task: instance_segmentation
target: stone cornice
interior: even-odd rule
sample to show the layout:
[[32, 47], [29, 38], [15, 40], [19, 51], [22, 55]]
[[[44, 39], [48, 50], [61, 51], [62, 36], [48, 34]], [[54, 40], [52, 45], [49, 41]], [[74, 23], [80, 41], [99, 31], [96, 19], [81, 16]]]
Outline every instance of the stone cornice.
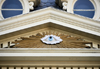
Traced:
[[71, 14], [67, 12], [59, 10], [49, 7], [49, 8], [42, 9], [40, 10], [25, 14], [19, 15], [14, 17], [8, 18], [4, 20], [0, 21], [0, 35], [1, 35], [13, 32], [24, 29], [31, 27], [32, 27], [43, 24], [51, 22], [52, 23], [53, 23], [67, 27], [82, 31], [88, 33], [95, 35], [100, 36], [100, 22], [98, 21], [97, 21], [84, 17], [73, 14]]
[[[3, 49], [4, 48], [0, 49], [0, 53], [13, 53], [11, 52], [16, 53], [100, 53], [100, 49], [94, 49], [90, 48], [92, 49], [80, 48], [5, 48]], [[79, 54], [79, 56], [80, 56], [80, 55]], [[98, 56], [99, 56], [99, 55], [98, 54]]]
[[42, 49], [44, 48], [40, 49], [41, 48], [37, 49], [38, 48], [31, 49], [33, 48], [29, 49], [31, 48], [24, 49], [26, 48], [20, 49], [16, 48], [18, 49], [0, 49], [0, 66], [18, 66], [22, 65], [25, 66], [23, 65], [27, 66], [25, 65], [32, 66], [45, 66], [43, 65], [48, 66], [48, 65], [53, 66], [57, 66], [55, 65], [60, 66], [100, 66], [100, 49], [72, 49], [64, 48], [60, 49], [62, 48], [56, 49], [46, 49], [48, 48]]

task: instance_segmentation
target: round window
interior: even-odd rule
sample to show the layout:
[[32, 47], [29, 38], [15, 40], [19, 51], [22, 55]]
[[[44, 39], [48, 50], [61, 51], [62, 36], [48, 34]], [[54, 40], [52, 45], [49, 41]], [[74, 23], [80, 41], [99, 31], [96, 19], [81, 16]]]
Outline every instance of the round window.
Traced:
[[74, 13], [77, 14], [87, 17], [92, 18], [94, 17], [95, 10], [93, 4], [89, 1], [91, 0], [77, 0], [74, 6]]
[[3, 3], [1, 11], [4, 18], [6, 18], [11, 17], [17, 15], [22, 14], [23, 10], [22, 6], [19, 0], [7, 0]]

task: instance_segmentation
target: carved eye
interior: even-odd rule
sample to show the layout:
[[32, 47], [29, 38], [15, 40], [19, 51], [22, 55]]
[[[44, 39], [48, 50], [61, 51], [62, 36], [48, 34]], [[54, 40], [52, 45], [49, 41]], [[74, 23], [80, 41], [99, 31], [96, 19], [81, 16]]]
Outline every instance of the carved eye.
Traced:
[[41, 38], [41, 40], [43, 43], [50, 44], [56, 44], [62, 42], [62, 39], [60, 37], [53, 35], [46, 35], [45, 37]]
[[54, 40], [53, 39], [53, 37], [51, 36], [47, 39], [50, 41]]

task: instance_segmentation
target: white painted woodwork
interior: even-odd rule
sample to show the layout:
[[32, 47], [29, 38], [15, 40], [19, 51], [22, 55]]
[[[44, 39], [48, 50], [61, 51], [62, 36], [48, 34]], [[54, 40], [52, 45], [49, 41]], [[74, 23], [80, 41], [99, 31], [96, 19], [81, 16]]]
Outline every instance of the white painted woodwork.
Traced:
[[64, 67], [58, 67], [58, 69], [64, 69]]
[[2, 35], [16, 31], [24, 29], [31, 27], [32, 27], [43, 24], [50, 22], [52, 22], [52, 23], [67, 27], [71, 28], [85, 32], [95, 35], [100, 36], [100, 30], [99, 32], [100, 26], [100, 25], [99, 21], [97, 21], [87, 18], [79, 16], [77, 16], [73, 14], [67, 13], [63, 11], [52, 8], [49, 7], [49, 8], [42, 9], [35, 12], [34, 12], [27, 14], [18, 16], [11, 18], [9, 18], [5, 20], [0, 22], [0, 33], [1, 31], [0, 35]]
[[[95, 69], [99, 69], [99, 67], [94, 67], [96, 66], [92, 67], [83, 67], [85, 66], [81, 67], [76, 67], [78, 66], [75, 67], [71, 66], [73, 67], [68, 66], [70, 67], [66, 66], [68, 67], [63, 66], [65, 67], [61, 66], [63, 67], [59, 66], [61, 67], [55, 67], [51, 66], [49, 67], [44, 67], [46, 66], [42, 67], [37, 66], [37, 68], [38, 69], [50, 69], [50, 68], [51, 67], [51, 68], [52, 69], [58, 69], [56, 68], [61, 69], [65, 69], [63, 68], [68, 69], [93, 69], [91, 68]], [[34, 67], [31, 66], [30, 68], [30, 66], [26, 67], [28, 66], [24, 67], [22, 65], [22, 69], [29, 69], [27, 68], [32, 69], [36, 69], [36, 67], [32, 66]], [[1, 69], [8, 69], [6, 68], [10, 69], [14, 69], [14, 67], [1, 67]], [[21, 67], [15, 67], [15, 69], [21, 69]]]
[[[33, 35], [34, 32], [36, 32], [37, 30], [36, 31], [31, 31], [31, 32], [28, 31], [31, 26], [33, 28], [39, 25], [44, 25], [45, 26], [45, 24], [48, 24], [49, 27], [49, 22], [52, 27], [55, 27], [56, 25], [55, 26], [51, 24], [58, 24], [59, 26], [61, 26], [59, 29], [63, 26], [67, 28], [72, 28], [72, 29], [78, 30], [84, 32], [85, 35], [86, 33], [90, 33], [87, 35], [87, 37], [81, 36], [82, 34], [80, 33], [77, 36], [84, 38], [84, 39], [89, 39], [89, 41], [92, 41], [93, 42], [93, 45], [94, 47], [97, 48], [97, 44], [99, 44], [100, 43], [100, 41], [97, 42], [95, 39], [95, 38], [98, 38], [100, 36], [100, 22], [99, 21], [96, 21], [88, 18], [85, 18], [85, 17], [78, 16], [73, 14], [71, 14], [67, 12], [68, 13], [64, 12], [65, 11], [58, 10], [50, 7], [49, 8], [42, 9], [37, 11], [38, 11], [32, 12], [28, 14], [25, 14], [25, 15], [19, 15], [19, 16], [15, 16], [15, 17], [10, 18], [0, 21], [0, 35], [4, 35], [5, 34], [5, 36], [4, 37], [8, 36], [8, 33], [11, 33], [12, 32], [13, 34], [9, 34], [9, 36], [12, 36], [8, 38], [2, 39], [2, 40], [0, 40], [0, 44], [3, 43], [3, 47], [7, 47], [7, 43], [10, 41], [11, 42], [15, 40], [18, 38], [22, 37], [22, 36], [30, 36]], [[95, 37], [95, 36], [93, 38], [89, 38], [89, 36], [94, 35], [98, 36], [98, 37]], [[18, 33], [21, 33], [20, 35], [17, 35], [13, 37], [13, 34], [18, 34]], [[71, 34], [70, 32], [69, 32], [67, 30], [63, 32]], [[27, 31], [26, 33], [22, 34], [22, 32]], [[20, 32], [15, 32], [15, 31], [20, 31]], [[73, 31], [73, 32], [78, 32], [78, 31]], [[76, 34], [72, 33], [73, 35], [76, 35]], [[40, 32], [41, 30], [37, 31]], [[56, 28], [53, 28], [53, 29], [56, 29]], [[26, 28], [27, 30], [25, 30]], [[52, 29], [52, 28], [49, 28]], [[23, 30], [23, 31], [20, 30]], [[63, 30], [60, 30], [63, 31]], [[39, 29], [39, 27], [38, 28]], [[47, 27], [48, 28], [48, 27]], [[28, 28], [28, 29], [27, 28]], [[33, 32], [33, 33], [32, 32]], [[31, 33], [31, 34], [30, 33]], [[80, 35], [80, 36], [79, 35]]]
[[21, 69], [21, 67], [16, 67], [16, 69]]
[[51, 67], [51, 69], [57, 69], [57, 67]]
[[14, 67], [9, 67], [9, 69], [14, 69]]
[[35, 67], [30, 67], [30, 69], [35, 69]]
[[66, 67], [66, 69], [71, 69], [71, 67]]
[[28, 69], [28, 67], [23, 67], [23, 69]]
[[37, 69], [42, 69], [42, 67], [37, 67]]
[[99, 67], [94, 67], [94, 69], [99, 69]]
[[44, 67], [44, 69], [50, 69], [50, 67]]
[[80, 67], [80, 69], [85, 69], [85, 67]]
[[78, 67], [73, 67], [73, 69], [78, 69]]
[[92, 67], [87, 67], [87, 69], [92, 69]]
[[7, 69], [7, 67], [1, 67], [1, 69]]

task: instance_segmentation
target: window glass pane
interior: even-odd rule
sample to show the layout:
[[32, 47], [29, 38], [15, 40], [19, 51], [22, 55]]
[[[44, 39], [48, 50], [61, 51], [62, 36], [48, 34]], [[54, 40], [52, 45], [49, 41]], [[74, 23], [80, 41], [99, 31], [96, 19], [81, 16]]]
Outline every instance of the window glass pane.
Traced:
[[78, 14], [86, 17], [93, 18], [95, 12], [93, 11], [74, 11], [75, 14]]
[[17, 15], [22, 14], [22, 11], [17, 10], [19, 11], [7, 10], [2, 10], [2, 14], [4, 18], [6, 18], [11, 17]]
[[94, 9], [93, 4], [88, 0], [77, 0], [77, 1], [74, 6], [74, 9]]
[[22, 6], [19, 0], [6, 0], [3, 5], [2, 8], [3, 9], [22, 9]]

